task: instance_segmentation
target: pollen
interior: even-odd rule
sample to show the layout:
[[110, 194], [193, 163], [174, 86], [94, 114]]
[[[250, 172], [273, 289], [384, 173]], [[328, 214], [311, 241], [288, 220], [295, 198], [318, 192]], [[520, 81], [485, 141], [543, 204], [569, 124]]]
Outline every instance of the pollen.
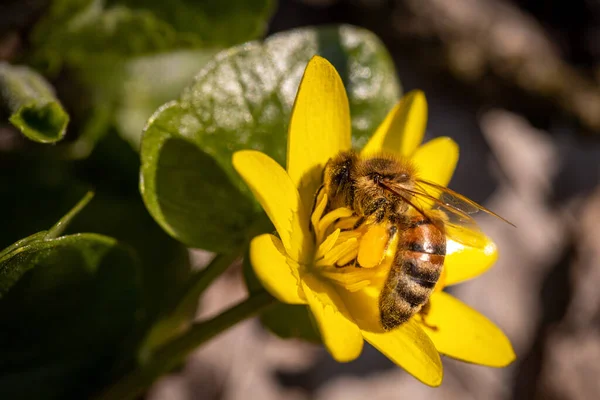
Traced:
[[321, 276], [351, 292], [356, 292], [370, 285], [372, 280], [373, 272], [367, 268], [361, 268], [356, 263], [359, 253], [360, 244], [366, 232], [362, 229], [355, 229], [354, 227], [359, 218], [349, 208], [341, 207], [326, 213], [328, 198], [327, 194], [321, 191], [318, 196], [311, 218], [311, 222], [314, 232], [314, 237], [317, 250], [315, 254], [313, 266], [316, 273]]

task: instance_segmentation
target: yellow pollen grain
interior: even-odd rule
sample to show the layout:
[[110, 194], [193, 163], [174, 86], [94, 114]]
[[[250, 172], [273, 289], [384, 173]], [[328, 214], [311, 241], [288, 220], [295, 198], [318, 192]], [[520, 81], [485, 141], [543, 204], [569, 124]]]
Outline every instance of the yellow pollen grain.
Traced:
[[361, 266], [367, 268], [372, 268], [377, 266], [382, 262], [385, 255], [385, 251], [388, 244], [389, 238], [388, 227], [382, 224], [372, 225], [360, 239], [360, 250], [358, 253], [358, 261]]

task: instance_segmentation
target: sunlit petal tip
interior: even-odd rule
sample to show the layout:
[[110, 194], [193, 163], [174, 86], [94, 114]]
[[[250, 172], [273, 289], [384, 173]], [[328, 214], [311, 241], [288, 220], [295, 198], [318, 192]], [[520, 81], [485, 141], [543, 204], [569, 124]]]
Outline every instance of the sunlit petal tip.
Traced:
[[281, 241], [271, 234], [264, 234], [254, 238], [251, 242], [250, 247], [250, 258], [252, 266], [257, 276], [266, 290], [283, 303], [294, 304], [306, 304], [306, 300], [302, 289], [299, 280], [297, 265], [287, 257]]
[[487, 244], [485, 246], [483, 250], [485, 255], [493, 258], [493, 262], [497, 261], [498, 256], [497, 247], [494, 241], [489, 240]]
[[420, 381], [429, 386], [436, 387], [442, 383], [443, 377], [443, 369], [439, 353], [434, 344], [417, 321], [413, 318], [392, 331], [381, 333], [362, 331], [364, 337], [368, 342], [398, 365], [404, 369]]
[[511, 343], [508, 343], [508, 345], [505, 349], [504, 354], [496, 359], [494, 363], [487, 364], [491, 367], [502, 368], [508, 366], [514, 362], [517, 358], [516, 354], [513, 347]]
[[[431, 305], [430, 310], [427, 316], [425, 330], [432, 340], [440, 353], [466, 362], [493, 367], [505, 367], [515, 360], [516, 356], [509, 340], [503, 332], [492, 322], [478, 312], [447, 293], [440, 292], [432, 295], [430, 299]], [[436, 329], [427, 328], [435, 325]]]
[[411, 159], [416, 168], [419, 178], [425, 180], [430, 181], [443, 186], [447, 186], [451, 179], [457, 164], [459, 157], [459, 146], [455, 141], [448, 137], [440, 137], [432, 140], [419, 147], [415, 152]]
[[232, 161], [235, 169], [246, 183], [274, 225], [289, 256], [297, 261], [304, 261], [301, 257], [308, 257], [311, 251], [308, 228], [308, 218], [301, 204], [297, 190], [285, 170], [275, 161], [268, 156], [260, 152], [251, 150], [245, 150], [234, 153]]
[[303, 284], [303, 288], [308, 304], [317, 324], [322, 339], [325, 346], [334, 359], [339, 362], [348, 362], [352, 361], [358, 357], [362, 351], [364, 340], [358, 327], [351, 318], [349, 313], [336, 291], [331, 287], [317, 278], [311, 275], [304, 275]]
[[498, 258], [497, 246], [491, 239], [487, 238], [487, 243], [480, 248], [466, 246], [449, 239], [447, 242], [447, 253], [444, 264], [445, 280], [444, 284], [447, 286], [453, 285], [476, 277], [482, 274], [494, 265]]
[[389, 153], [407, 157], [411, 156], [423, 140], [427, 119], [427, 102], [424, 93], [419, 90], [414, 90], [405, 95], [391, 110], [376, 131], [362, 151], [362, 155], [369, 155], [378, 153], [383, 151]]
[[328, 160], [341, 151], [349, 150], [351, 146], [351, 123], [348, 98], [341, 78], [331, 63], [322, 57], [315, 56], [308, 63], [298, 90], [291, 116], [288, 134], [287, 161], [287, 170], [293, 182], [298, 189], [304, 203], [310, 205], [314, 194], [320, 183], [322, 169]]

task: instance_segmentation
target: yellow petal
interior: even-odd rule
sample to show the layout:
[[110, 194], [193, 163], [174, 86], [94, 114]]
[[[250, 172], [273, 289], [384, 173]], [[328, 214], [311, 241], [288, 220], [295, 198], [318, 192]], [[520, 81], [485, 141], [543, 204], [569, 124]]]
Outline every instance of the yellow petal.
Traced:
[[475, 277], [483, 273], [493, 265], [498, 258], [497, 248], [494, 242], [490, 239], [486, 237], [487, 243], [481, 248], [469, 247], [448, 239], [446, 247], [447, 251], [444, 264], [445, 278], [445, 285], [452, 285]]
[[382, 333], [378, 333], [363, 331], [363, 335], [366, 340], [395, 363], [403, 368], [420, 381], [430, 386], [438, 386], [442, 383], [443, 369], [439, 354], [431, 340], [423, 330], [418, 322], [413, 318], [391, 331]]
[[458, 145], [451, 139], [447, 137], [442, 137], [431, 140], [417, 149], [412, 157], [412, 161], [416, 168], [419, 178], [425, 180], [433, 182], [443, 186], [447, 186], [451, 179], [458, 161], [459, 151]]
[[422, 141], [426, 127], [427, 117], [427, 103], [423, 92], [418, 90], [410, 92], [404, 96], [388, 114], [375, 133], [363, 149], [361, 155], [371, 155], [382, 151], [398, 155], [410, 157]]
[[430, 299], [431, 305], [429, 313], [426, 318], [427, 325], [435, 326], [437, 330], [425, 327], [426, 333], [430, 336], [439, 352], [454, 358], [464, 361], [494, 367], [503, 367], [514, 361], [516, 356], [509, 340], [499, 328], [478, 312], [446, 293], [441, 292], [432, 294]]
[[314, 195], [320, 184], [322, 169], [328, 160], [341, 151], [349, 150], [351, 146], [351, 129], [348, 99], [342, 82], [336, 70], [328, 61], [321, 57], [315, 56], [309, 62], [306, 68], [296, 96], [289, 127], [287, 154], [287, 170], [294, 184], [298, 189], [302, 200], [309, 208], [312, 203]]
[[256, 198], [266, 212], [277, 231], [289, 256], [296, 261], [307, 262], [312, 255], [312, 240], [308, 230], [308, 218], [301, 204], [297, 190], [287, 174], [279, 164], [266, 155], [257, 151], [246, 150], [233, 153], [233, 166], [250, 188]]
[[255, 272], [265, 289], [280, 301], [284, 303], [293, 304], [307, 304], [299, 282], [297, 267], [292, 260], [287, 259], [281, 240], [270, 234], [264, 234], [252, 239], [250, 246], [250, 257], [251, 263]]
[[339, 362], [348, 362], [354, 360], [360, 355], [363, 345], [363, 339], [360, 330], [351, 318], [344, 304], [333, 287], [329, 286], [312, 275], [306, 274], [303, 278], [303, 289], [311, 311], [314, 316], [318, 326], [323, 342], [333, 358]]

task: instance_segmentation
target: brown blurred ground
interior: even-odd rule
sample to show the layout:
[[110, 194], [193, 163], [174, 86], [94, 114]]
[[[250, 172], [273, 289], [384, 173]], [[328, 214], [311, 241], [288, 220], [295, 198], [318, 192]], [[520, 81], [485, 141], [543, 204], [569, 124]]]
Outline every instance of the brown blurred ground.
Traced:
[[[452, 288], [454, 294], [486, 315], [508, 334], [518, 355], [518, 361], [506, 369], [485, 368], [445, 359], [444, 385], [437, 389], [426, 388], [368, 346], [357, 361], [347, 364], [335, 364], [322, 348], [295, 341], [283, 341], [264, 331], [255, 319], [239, 325], [194, 354], [182, 371], [160, 380], [146, 397], [153, 400], [172, 399], [292, 399], [346, 400], [427, 399], [600, 399], [600, 120], [600, 4], [594, 1], [546, 2], [543, 8], [532, 1], [444, 0], [368, 1], [305, 0], [283, 1], [272, 23], [272, 32], [303, 25], [346, 22], [367, 27], [381, 36], [392, 53], [405, 89], [423, 88], [430, 104], [427, 138], [445, 135], [455, 138], [461, 147], [461, 160], [451, 187], [482, 203], [518, 225], [517, 230], [488, 217], [480, 219], [481, 227], [497, 242], [501, 256], [494, 268], [480, 278]], [[245, 296], [239, 268], [234, 268], [213, 286], [203, 299], [201, 316], [210, 315]], [[194, 252], [198, 266], [206, 262], [208, 255]]]

